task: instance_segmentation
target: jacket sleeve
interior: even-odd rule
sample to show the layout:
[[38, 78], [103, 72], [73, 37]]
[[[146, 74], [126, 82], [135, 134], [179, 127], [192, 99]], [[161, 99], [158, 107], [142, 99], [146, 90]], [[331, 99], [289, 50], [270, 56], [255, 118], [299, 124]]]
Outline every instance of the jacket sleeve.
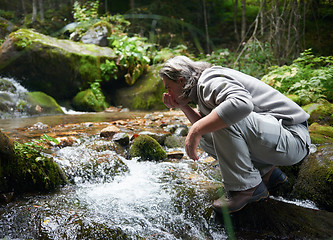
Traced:
[[215, 109], [220, 118], [229, 126], [236, 123], [250, 114], [253, 110], [254, 106], [252, 102], [252, 98], [250, 94], [239, 81], [230, 77], [221, 75], [211, 75], [200, 82], [198, 85], [198, 96], [199, 100], [205, 107], [211, 110]]

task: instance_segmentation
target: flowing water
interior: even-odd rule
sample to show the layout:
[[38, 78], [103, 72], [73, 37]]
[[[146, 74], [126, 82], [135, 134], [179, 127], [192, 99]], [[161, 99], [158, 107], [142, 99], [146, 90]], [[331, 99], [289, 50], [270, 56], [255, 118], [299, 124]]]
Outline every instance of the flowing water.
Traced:
[[[6, 119], [0, 119], [0, 128], [14, 138], [19, 139], [49, 133], [57, 132], [54, 127], [59, 125], [62, 130], [71, 136], [74, 131], [82, 133], [76, 139], [73, 145], [61, 148], [52, 148], [52, 157], [64, 170], [71, 183], [54, 192], [47, 194], [29, 194], [18, 197], [6, 205], [0, 206], [0, 238], [11, 239], [229, 239], [225, 229], [216, 219], [210, 204], [216, 196], [217, 188], [220, 184], [220, 175], [216, 162], [201, 152], [199, 161], [193, 161], [184, 156], [181, 160], [172, 159], [162, 162], [150, 162], [126, 158], [126, 151], [120, 154], [118, 149], [113, 148], [110, 140], [99, 138], [96, 128], [92, 131], [93, 126], [121, 119], [143, 119], [146, 113], [128, 113], [69, 114], [54, 116], [48, 116]], [[165, 149], [169, 151], [185, 151], [181, 149]], [[131, 131], [135, 130], [135, 126], [130, 126]], [[96, 124], [79, 124], [91, 122]], [[176, 116], [172, 121], [178, 121]], [[70, 131], [65, 127], [70, 127]]]

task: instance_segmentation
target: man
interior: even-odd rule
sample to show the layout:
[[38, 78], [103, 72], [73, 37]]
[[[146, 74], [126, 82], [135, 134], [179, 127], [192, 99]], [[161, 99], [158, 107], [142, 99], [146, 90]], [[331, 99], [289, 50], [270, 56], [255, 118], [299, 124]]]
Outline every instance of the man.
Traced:
[[[185, 141], [185, 151], [191, 159], [198, 160], [196, 148], [200, 145], [207, 152], [219, 161], [224, 187], [228, 194], [226, 200], [222, 197], [214, 201], [213, 205], [214, 211], [221, 212], [221, 207], [226, 206], [230, 213], [238, 211], [248, 203], [267, 198], [270, 190], [285, 182], [287, 178], [283, 172], [276, 165], [293, 165], [305, 158], [309, 152], [310, 138], [306, 122], [309, 117], [298, 105], [276, 90], [257, 79], [235, 70], [218, 66], [213, 66], [205, 62], [195, 62], [184, 56], [178, 56], [167, 61], [162, 68], [159, 73], [167, 90], [163, 95], [163, 103], [170, 108], [180, 108], [192, 124]], [[196, 103], [198, 111], [189, 106], [190, 101]]]

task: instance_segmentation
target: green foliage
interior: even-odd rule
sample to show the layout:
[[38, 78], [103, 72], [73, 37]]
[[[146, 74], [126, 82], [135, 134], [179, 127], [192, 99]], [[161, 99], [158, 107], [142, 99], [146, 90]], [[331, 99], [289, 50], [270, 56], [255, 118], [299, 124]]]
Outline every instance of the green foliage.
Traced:
[[101, 83], [100, 85], [101, 80], [95, 80], [95, 82], [91, 83], [90, 82], [90, 87], [98, 102], [103, 103], [104, 105], [105, 101], [105, 97], [101, 89]]
[[243, 47], [242, 53], [233, 52], [228, 49], [220, 49], [214, 50], [211, 54], [203, 55], [199, 55], [199, 59], [210, 63], [216, 65], [233, 68], [249, 75], [259, 78], [268, 73], [269, 68], [274, 61], [273, 58], [273, 54], [270, 48], [268, 43], [262, 43], [258, 41], [248, 41]]
[[82, 22], [89, 21], [93, 19], [96, 19], [98, 16], [99, 1], [93, 1], [91, 0], [86, 3], [87, 4], [82, 4], [82, 7], [78, 1], [75, 1], [73, 7], [73, 18], [78, 22]]
[[102, 77], [104, 80], [109, 81], [111, 77], [111, 79], [117, 79], [118, 68], [114, 61], [112, 61], [106, 60], [106, 62], [101, 64], [100, 66]]
[[328, 101], [333, 101], [333, 92], [332, 94], [333, 86], [333, 70], [332, 66], [333, 60], [333, 56], [323, 57], [316, 57], [311, 54], [311, 48], [302, 53], [300, 57], [294, 60], [292, 64], [288, 66], [286, 65], [279, 67], [272, 67], [270, 72], [262, 78], [263, 81], [275, 88], [284, 94], [297, 94], [301, 100], [301, 105], [305, 105], [309, 103]]
[[[129, 37], [126, 35], [116, 36], [118, 35], [112, 35], [109, 39], [111, 47], [115, 49], [115, 54], [119, 56], [116, 64], [119, 66], [120, 70], [126, 70], [125, 78], [127, 85], [133, 85], [138, 78], [147, 68], [151, 59], [148, 56], [148, 49], [152, 46], [144, 41], [145, 39], [138, 37]], [[111, 61], [105, 65], [101, 65], [101, 69], [104, 77], [109, 75], [114, 76], [116, 70], [115, 66]]]

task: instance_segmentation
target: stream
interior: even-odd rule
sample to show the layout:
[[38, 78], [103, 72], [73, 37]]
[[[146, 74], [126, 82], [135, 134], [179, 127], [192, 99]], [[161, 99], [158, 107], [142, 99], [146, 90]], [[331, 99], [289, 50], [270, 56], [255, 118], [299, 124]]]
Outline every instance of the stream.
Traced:
[[[192, 161], [185, 155], [180, 159], [171, 159], [161, 162], [151, 162], [126, 158], [126, 149], [121, 150], [114, 146], [113, 141], [99, 136], [101, 129], [114, 124], [123, 131], [132, 135], [145, 131], [156, 132], [165, 132], [165, 128], [190, 124], [180, 112], [158, 112], [154, 113], [138, 112], [68, 113], [64, 115], [0, 119], [0, 129], [16, 141], [24, 142], [39, 138], [44, 133], [54, 137], [74, 138], [74, 143], [60, 147], [51, 147], [46, 154], [50, 154], [69, 177], [70, 183], [51, 193], [41, 193], [27, 194], [17, 197], [11, 202], [5, 205], [0, 205], [0, 239], [171, 239], [229, 239], [226, 229], [217, 219], [210, 205], [217, 196], [217, 191], [221, 184], [220, 174], [217, 162], [202, 151], [199, 151], [199, 161]], [[183, 148], [166, 148], [167, 152], [177, 151], [185, 153]], [[236, 239], [249, 239], [247, 233], [242, 233]], [[316, 208], [310, 203], [297, 203], [304, 207]]]

